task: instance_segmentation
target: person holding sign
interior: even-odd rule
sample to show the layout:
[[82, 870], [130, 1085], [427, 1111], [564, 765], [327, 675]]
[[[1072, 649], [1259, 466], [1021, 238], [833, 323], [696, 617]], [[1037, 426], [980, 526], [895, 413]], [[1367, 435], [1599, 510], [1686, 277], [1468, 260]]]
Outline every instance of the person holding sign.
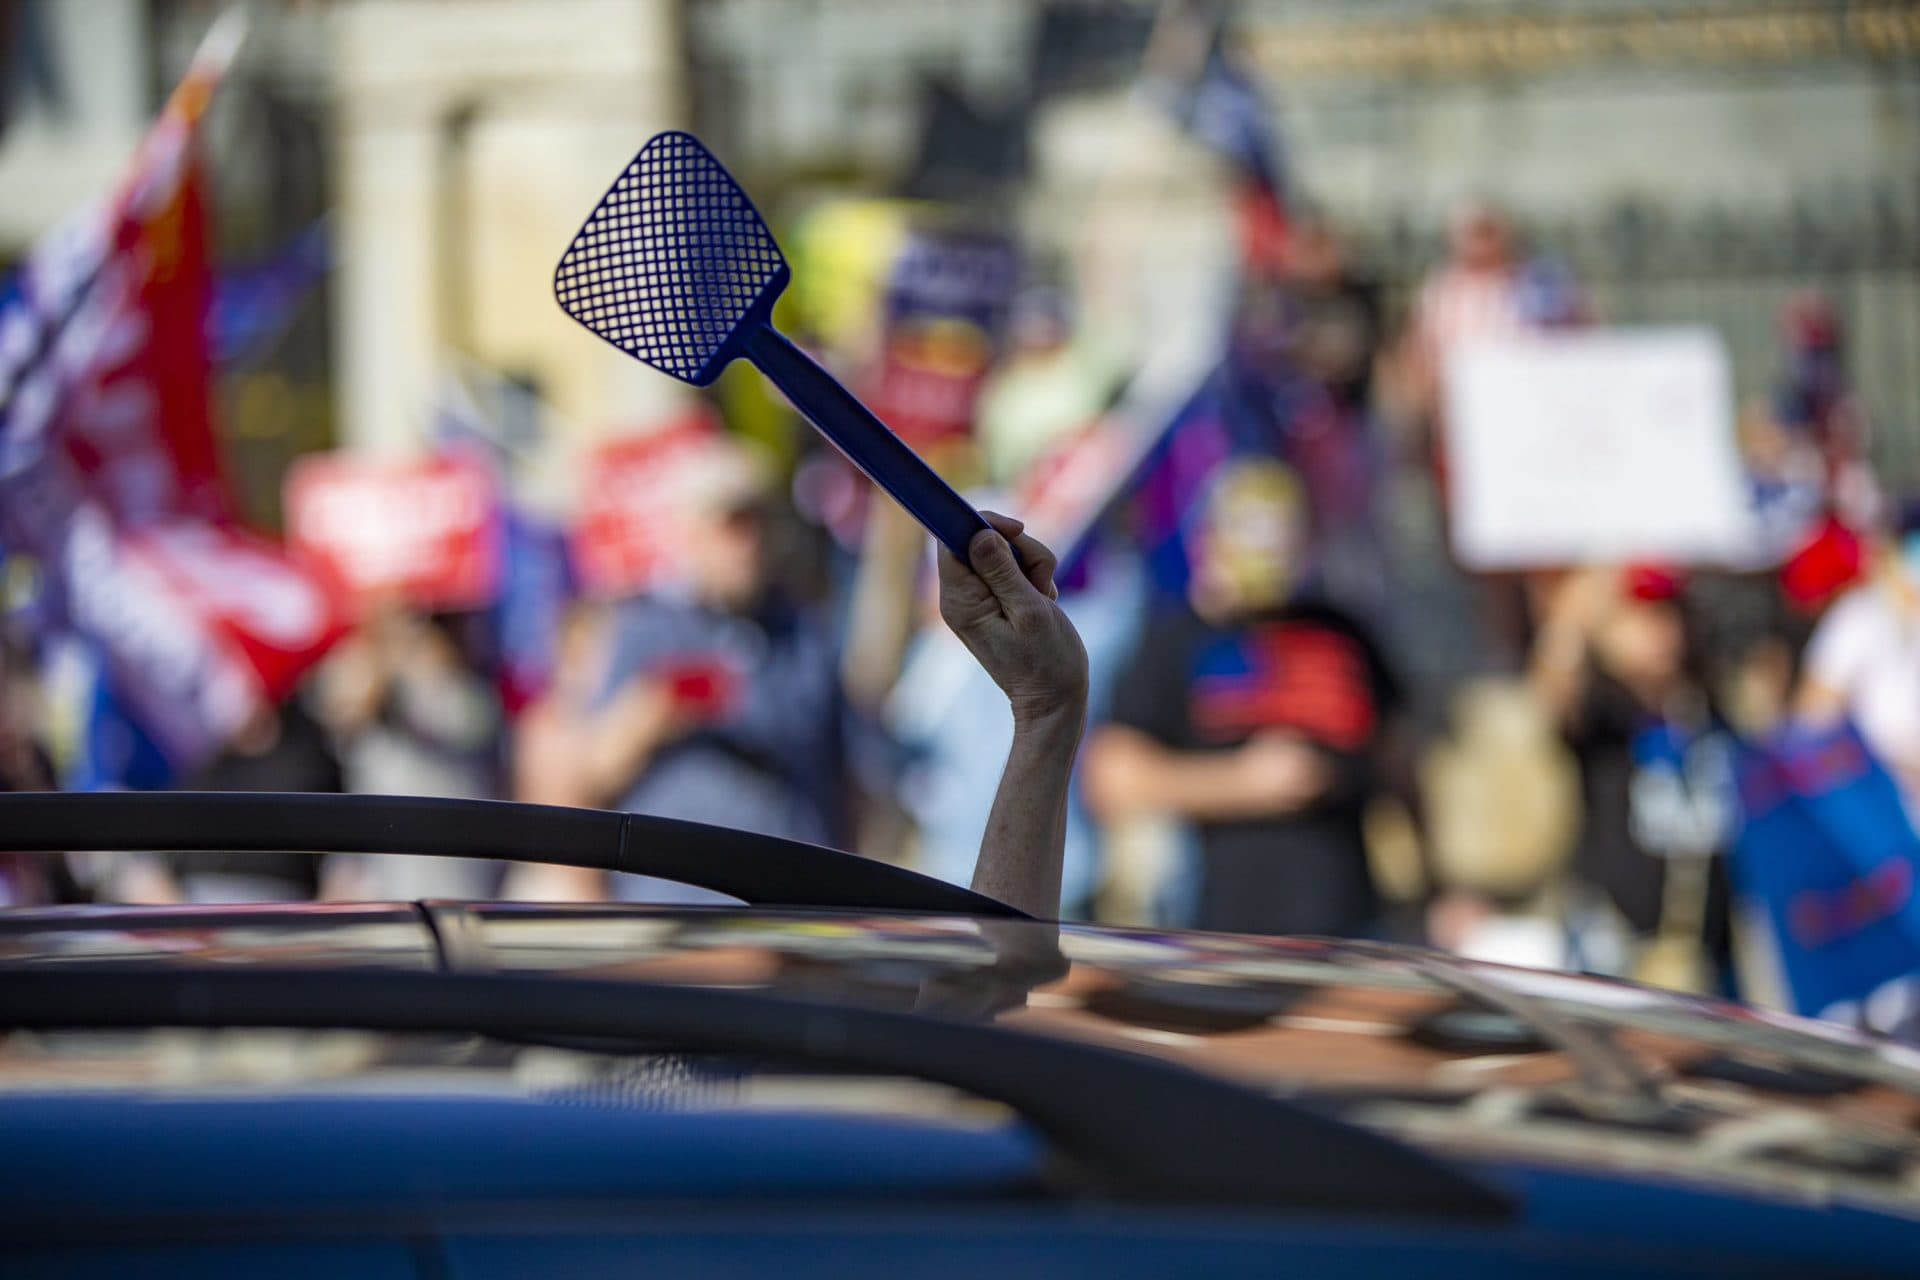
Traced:
[[1729, 736], [1698, 672], [1699, 657], [1681, 598], [1684, 581], [1676, 572], [1645, 565], [1573, 569], [1554, 585], [1529, 661], [1529, 686], [1558, 724], [1579, 769], [1583, 818], [1574, 854], [1575, 904], [1568, 921], [1581, 966], [1667, 985], [1710, 990], [1730, 946], [1722, 855], [1732, 822], [1732, 771]]

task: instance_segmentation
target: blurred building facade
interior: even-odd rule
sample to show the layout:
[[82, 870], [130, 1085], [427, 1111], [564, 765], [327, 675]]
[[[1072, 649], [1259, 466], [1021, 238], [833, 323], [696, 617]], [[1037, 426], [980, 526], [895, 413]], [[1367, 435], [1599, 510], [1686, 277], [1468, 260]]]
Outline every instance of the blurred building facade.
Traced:
[[[1496, 0], [1466, 8], [1433, 0], [1246, 0], [1226, 6], [1250, 61], [1261, 72], [1300, 192], [1353, 234], [1391, 291], [1402, 298], [1437, 254], [1448, 207], [1467, 195], [1501, 201], [1540, 248], [1568, 261], [1604, 318], [1627, 323], [1707, 323], [1726, 335], [1742, 393], [1763, 391], [1777, 373], [1777, 307], [1798, 288], [1828, 290], [1849, 324], [1854, 372], [1881, 429], [1875, 445], [1896, 483], [1920, 481], [1920, 159], [1920, 9], [1901, 0], [1685, 0], [1633, 7], [1583, 0]], [[1159, 5], [1127, 2], [903, 7], [876, 0], [791, 5], [775, 0], [705, 0], [688, 17], [696, 102], [754, 166], [902, 174], [915, 164], [913, 119], [930, 82], [963, 86], [991, 110], [1034, 113], [1028, 228], [1078, 251], [1090, 225], [1083, 203], [1096, 194], [1117, 208], [1103, 220], [1138, 224], [1116, 261], [1190, 267], [1177, 225], [1204, 225], [1220, 191], [1190, 142], [1128, 119], [1129, 91]]]
[[8, 260], [63, 217], [113, 184], [149, 122], [157, 98], [151, 71], [151, 23], [143, 0], [104, 0], [92, 5], [57, 5], [48, 0], [24, 0], [9, 7], [4, 45], [0, 51], [0, 185], [0, 261]]
[[582, 338], [550, 302], [552, 268], [586, 214], [644, 137], [685, 121], [679, 6], [669, 0], [517, 0], [473, 6], [426, 0], [355, 0], [335, 6], [331, 24], [340, 262], [336, 317], [343, 440], [371, 450], [402, 453], [418, 442], [449, 349], [531, 384], [568, 420], [600, 426], [658, 417], [676, 395], [664, 379]]
[[[289, 343], [283, 382], [327, 388], [302, 409], [277, 384], [233, 407], [228, 434], [268, 433], [297, 418], [290, 449], [337, 441], [400, 453], [422, 440], [449, 351], [523, 381], [586, 430], [657, 419], [679, 394], [675, 385], [581, 336], [548, 301], [551, 268], [579, 220], [641, 140], [662, 127], [691, 124], [711, 139], [774, 215], [822, 190], [919, 194], [1011, 212], [1038, 263], [1076, 284], [1086, 316], [1134, 348], [1152, 341], [1146, 319], [1178, 324], [1206, 309], [1232, 259], [1224, 166], [1139, 103], [1131, 90], [1159, 5], [1150, 0], [975, 0], [952, 6], [878, 0], [319, 0], [241, 4], [252, 20], [248, 52], [216, 112], [212, 161], [223, 207], [222, 246], [262, 247], [330, 208], [339, 264], [322, 301]], [[1498, 0], [1465, 8], [1432, 0], [1245, 0], [1224, 6], [1265, 88], [1301, 194], [1347, 227], [1393, 295], [1402, 297], [1434, 255], [1448, 205], [1470, 192], [1503, 201], [1540, 247], [1568, 261], [1605, 317], [1626, 322], [1708, 322], [1727, 336], [1742, 392], [1762, 390], [1777, 371], [1776, 304], [1809, 284], [1829, 291], [1847, 320], [1858, 387], [1879, 426], [1876, 448], [1897, 486], [1920, 476], [1920, 10], [1904, 0], [1692, 0], [1628, 7], [1588, 0]], [[26, 0], [9, 8], [8, 127], [0, 139], [0, 261], [108, 182], [203, 29], [224, 6], [197, 0]]]

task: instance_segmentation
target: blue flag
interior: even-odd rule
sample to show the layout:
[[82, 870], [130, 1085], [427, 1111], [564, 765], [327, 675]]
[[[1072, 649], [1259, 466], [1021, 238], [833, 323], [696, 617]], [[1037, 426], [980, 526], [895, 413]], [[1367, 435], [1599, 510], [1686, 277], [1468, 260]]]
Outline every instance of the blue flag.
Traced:
[[324, 221], [317, 221], [262, 262], [220, 272], [214, 282], [208, 317], [208, 337], [214, 361], [223, 366], [254, 358], [279, 339], [292, 324], [303, 302], [332, 266], [331, 242]]
[[1920, 900], [1914, 893], [1920, 846], [1895, 783], [1851, 725], [1830, 731], [1790, 730], [1761, 746], [1744, 749], [1738, 772], [1743, 825], [1735, 844], [1733, 868], [1736, 891], [1769, 921], [1795, 1012], [1836, 1018], [1889, 982], [1920, 973]]
[[575, 594], [565, 529], [509, 505], [501, 523], [503, 544], [501, 592], [494, 608], [500, 666], [498, 677], [503, 703], [512, 714], [547, 691], [557, 666], [562, 616]]

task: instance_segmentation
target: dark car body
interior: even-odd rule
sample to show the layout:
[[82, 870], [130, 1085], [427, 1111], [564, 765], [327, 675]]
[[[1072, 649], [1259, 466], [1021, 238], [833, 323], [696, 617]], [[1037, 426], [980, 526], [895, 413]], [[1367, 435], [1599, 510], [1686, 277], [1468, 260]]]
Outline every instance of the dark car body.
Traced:
[[[1920, 1275], [1920, 1060], [1903, 1048], [1732, 1005], [1587, 978], [1502, 968], [1381, 944], [1159, 932], [906, 912], [425, 903], [270, 907], [54, 908], [0, 914], [0, 983], [91, 973], [205, 977], [259, 974], [392, 983], [463, 977], [769, 997], [813, 1011], [814, 1065], [792, 1069], [767, 1056], [501, 1032], [221, 1029], [16, 1030], [0, 1039], [0, 1275], [218, 1274], [450, 1276], [724, 1274], [839, 1275]], [[1012, 1050], [1033, 1041], [1080, 1045], [1241, 1084], [1415, 1148], [1503, 1196], [1511, 1212], [1495, 1215], [1379, 1211], [1363, 1202], [1264, 1206], [1086, 1190], [1021, 1114], [902, 1072], [817, 1069], [834, 1051], [834, 1011], [887, 1011], [935, 1034], [972, 1023]], [[1241, 1150], [1237, 1157], [1298, 1176], [1337, 1175], [1341, 1146]], [[1138, 1093], [1109, 1123], [1183, 1130], [1173, 1092], [1164, 1115]], [[1196, 1113], [1193, 1140], [1234, 1146]]]

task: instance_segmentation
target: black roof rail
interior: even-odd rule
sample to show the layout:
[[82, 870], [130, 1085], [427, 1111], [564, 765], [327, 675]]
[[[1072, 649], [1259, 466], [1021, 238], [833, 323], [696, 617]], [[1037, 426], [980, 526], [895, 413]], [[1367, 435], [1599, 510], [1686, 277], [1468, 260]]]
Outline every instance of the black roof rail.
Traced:
[[939, 912], [1006, 918], [1027, 918], [1021, 911], [990, 897], [886, 863], [802, 842], [656, 816], [501, 801], [347, 794], [145, 792], [0, 793], [0, 852], [90, 851], [123, 852], [217, 851], [408, 854], [492, 858], [642, 874], [718, 891], [757, 905]]
[[1512, 1214], [1511, 1200], [1479, 1180], [1403, 1142], [1234, 1082], [1140, 1054], [995, 1025], [739, 991], [599, 979], [360, 970], [159, 968], [90, 963], [82, 966], [9, 966], [0, 971], [0, 1028], [255, 1027], [475, 1033], [517, 1040], [591, 1041], [601, 1053], [626, 1045], [740, 1053], [931, 1080], [1010, 1107], [1050, 1140], [1099, 1191], [1153, 1201], [1497, 1220]]

